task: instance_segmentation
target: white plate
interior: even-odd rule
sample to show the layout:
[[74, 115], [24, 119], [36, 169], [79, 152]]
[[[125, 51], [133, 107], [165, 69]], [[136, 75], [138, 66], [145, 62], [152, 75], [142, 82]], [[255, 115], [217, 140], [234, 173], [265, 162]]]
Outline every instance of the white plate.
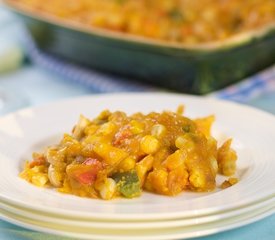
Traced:
[[180, 227], [192, 226], [219, 221], [229, 218], [233, 218], [242, 214], [243, 215], [250, 212], [255, 211], [262, 209], [267, 206], [272, 206], [272, 203], [275, 207], [275, 196], [273, 196], [266, 200], [260, 202], [256, 204], [250, 205], [246, 207], [225, 212], [218, 213], [213, 215], [196, 217], [195, 218], [175, 219], [163, 221], [151, 221], [137, 222], [129, 221], [131, 222], [119, 221], [101, 221], [88, 219], [84, 220], [75, 218], [61, 217], [56, 216], [37, 211], [30, 211], [24, 208], [19, 208], [13, 205], [0, 202], [0, 208], [14, 214], [20, 215], [41, 222], [49, 222], [53, 224], [62, 225], [70, 227], [91, 228], [110, 230], [119, 230], [117, 229], [125, 230], [136, 229], [140, 230], [149, 229], [162, 229]]
[[204, 224], [194, 226], [174, 228], [158, 229], [143, 229], [142, 231], [136, 230], [107, 229], [87, 228], [82, 228], [78, 226], [69, 226], [47, 222], [43, 222], [23, 216], [19, 214], [14, 214], [6, 210], [0, 209], [0, 217], [4, 220], [16, 225], [37, 231], [80, 239], [101, 239], [122, 240], [126, 239], [139, 240], [151, 240], [158, 239], [156, 240], [169, 239], [181, 239], [206, 236], [246, 225], [262, 219], [269, 216], [275, 212], [275, 205], [274, 203], [269, 206], [266, 206], [235, 217]]
[[[140, 94], [100, 95], [80, 98], [59, 102], [42, 107], [26, 109], [0, 118], [0, 172], [1, 176], [0, 189], [0, 199], [10, 202], [19, 206], [55, 214], [74, 217], [120, 220], [142, 220], [165, 219], [189, 217], [194, 217], [242, 207], [268, 197], [275, 193], [275, 176], [274, 172], [275, 166], [274, 146], [275, 138], [275, 119], [272, 115], [247, 107], [231, 103], [199, 97], [193, 97], [184, 95], [147, 93]], [[108, 201], [82, 198], [75, 196], [62, 194], [50, 189], [38, 188], [17, 177], [24, 161], [30, 158], [32, 152], [53, 143], [62, 136], [63, 132], [69, 132], [81, 113], [89, 117], [94, 117], [102, 110], [107, 108], [111, 110], [121, 110], [131, 113], [139, 111], [143, 112], [169, 110], [175, 110], [179, 104], [186, 104], [186, 115], [192, 117], [199, 117], [211, 114], [216, 114], [216, 122], [214, 126], [214, 133], [221, 140], [226, 136], [234, 137], [233, 146], [239, 155], [237, 175], [241, 181], [232, 187], [222, 191], [218, 190], [210, 193], [183, 193], [176, 197], [169, 197], [148, 193], [144, 193], [140, 198], [130, 199], [119, 199]], [[223, 178], [218, 178], [219, 183]]]

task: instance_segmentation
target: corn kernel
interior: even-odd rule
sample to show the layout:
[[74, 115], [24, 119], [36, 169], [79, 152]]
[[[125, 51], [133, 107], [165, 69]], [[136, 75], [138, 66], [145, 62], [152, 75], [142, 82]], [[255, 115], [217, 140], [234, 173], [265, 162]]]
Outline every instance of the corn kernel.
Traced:
[[175, 141], [175, 145], [177, 148], [181, 148], [185, 145], [186, 141], [186, 139], [182, 136], [178, 136], [180, 137], [177, 137]]
[[135, 120], [132, 120], [130, 123], [131, 127], [130, 129], [132, 133], [137, 134], [142, 133], [144, 129], [144, 127], [142, 123]]
[[103, 199], [108, 200], [112, 198], [116, 190], [116, 182], [111, 178], [106, 178], [106, 179], [99, 187], [99, 191], [100, 195]]
[[36, 174], [32, 176], [31, 181], [34, 185], [41, 187], [42, 187], [48, 182], [48, 178], [46, 174], [40, 173], [36, 173]]
[[188, 150], [188, 151], [192, 151], [194, 149], [195, 145], [193, 141], [189, 139], [188, 139], [184, 136], [179, 136], [175, 141], [175, 146], [180, 149], [184, 148]]
[[116, 129], [117, 128], [115, 124], [111, 122], [107, 122], [107, 123], [102, 124], [99, 130], [97, 131], [100, 133], [104, 135], [108, 135], [114, 133]]
[[145, 153], [148, 154], [152, 154], [154, 153], [159, 149], [160, 145], [159, 141], [153, 136], [151, 135], [147, 135], [143, 137], [140, 143], [141, 150]]
[[210, 159], [210, 163], [213, 170], [216, 175], [218, 172], [218, 163], [216, 158], [215, 157], [211, 157]]
[[62, 182], [61, 181], [61, 177], [54, 168], [53, 165], [50, 165], [48, 171], [48, 178], [52, 185], [56, 187], [60, 187]]
[[109, 110], [105, 110], [103, 111], [98, 115], [97, 119], [101, 120], [105, 120], [109, 118], [108, 117], [112, 114], [111, 113]]
[[164, 136], [166, 132], [166, 129], [164, 125], [160, 124], [157, 124], [153, 126], [151, 132], [151, 134], [155, 137], [160, 138]]
[[122, 161], [119, 165], [119, 169], [123, 170], [124, 171], [129, 171], [135, 167], [136, 161], [131, 157], [129, 157], [123, 160]]
[[194, 171], [190, 173], [192, 174], [191, 175], [189, 179], [190, 183], [196, 188], [200, 188], [199, 189], [204, 187], [205, 185], [205, 178], [203, 174], [198, 171]]

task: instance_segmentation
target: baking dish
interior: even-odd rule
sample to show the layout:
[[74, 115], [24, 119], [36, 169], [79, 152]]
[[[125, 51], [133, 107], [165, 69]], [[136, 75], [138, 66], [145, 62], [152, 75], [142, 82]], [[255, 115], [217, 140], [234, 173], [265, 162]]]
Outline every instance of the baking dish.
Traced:
[[182, 92], [202, 94], [216, 90], [238, 81], [270, 65], [275, 62], [275, 22], [259, 30], [242, 33], [222, 41], [204, 44], [192, 45], [164, 42], [112, 31], [84, 26], [80, 23], [61, 19], [43, 12], [36, 12], [27, 6], [21, 4], [15, 0], [4, 0], [5, 5], [16, 13], [24, 22], [37, 45], [42, 50], [92, 68], [129, 77]]

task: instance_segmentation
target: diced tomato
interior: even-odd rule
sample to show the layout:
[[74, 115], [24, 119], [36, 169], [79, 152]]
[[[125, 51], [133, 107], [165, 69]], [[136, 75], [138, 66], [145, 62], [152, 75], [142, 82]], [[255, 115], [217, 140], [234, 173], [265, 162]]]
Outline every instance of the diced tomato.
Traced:
[[95, 182], [95, 181], [97, 177], [97, 173], [92, 171], [88, 171], [90, 172], [84, 172], [74, 177], [78, 180], [76, 181], [80, 182], [82, 184], [86, 184], [90, 185]]
[[79, 182], [79, 183], [87, 185], [92, 185], [95, 181], [97, 178], [98, 172], [103, 169], [103, 165], [102, 164], [99, 160], [91, 158], [87, 158], [81, 165], [76, 165], [70, 166], [67, 170], [68, 175], [70, 176]]

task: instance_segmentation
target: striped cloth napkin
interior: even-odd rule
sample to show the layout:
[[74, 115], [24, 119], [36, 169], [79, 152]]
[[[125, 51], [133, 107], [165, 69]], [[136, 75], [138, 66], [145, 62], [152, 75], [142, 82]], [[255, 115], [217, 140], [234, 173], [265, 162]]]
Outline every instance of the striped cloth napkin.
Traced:
[[259, 96], [273, 92], [275, 92], [275, 65], [272, 66], [262, 71], [257, 74], [247, 78], [236, 84], [230, 86], [226, 88], [211, 94], [209, 94], [209, 96], [218, 97], [216, 98], [226, 99], [239, 102], [247, 102], [254, 98], [259, 97]]

